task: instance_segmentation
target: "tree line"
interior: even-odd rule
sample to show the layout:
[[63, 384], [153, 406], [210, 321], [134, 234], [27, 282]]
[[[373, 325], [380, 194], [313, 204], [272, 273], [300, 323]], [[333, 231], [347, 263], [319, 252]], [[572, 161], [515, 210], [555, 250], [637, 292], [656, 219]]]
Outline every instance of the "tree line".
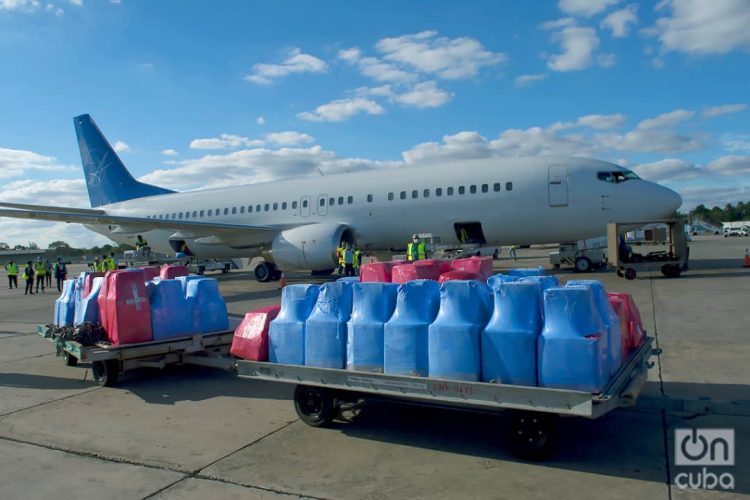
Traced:
[[[48, 244], [47, 252], [50, 256], [71, 258], [87, 256], [99, 256], [113, 252], [117, 255], [121, 255], [124, 251], [133, 249], [134, 247], [126, 244], [114, 245], [106, 244], [102, 246], [96, 246], [89, 248], [76, 248], [64, 241], [55, 241]], [[18, 244], [12, 247], [6, 243], [0, 241], [0, 250], [35, 250], [40, 249], [39, 245], [32, 241], [27, 243], [26, 245]]]
[[722, 208], [716, 206], [709, 208], [703, 204], [697, 205], [690, 213], [691, 220], [699, 219], [712, 224], [719, 225], [723, 222], [728, 222], [741, 221], [750, 218], [750, 202], [739, 202], [735, 205], [728, 203]]

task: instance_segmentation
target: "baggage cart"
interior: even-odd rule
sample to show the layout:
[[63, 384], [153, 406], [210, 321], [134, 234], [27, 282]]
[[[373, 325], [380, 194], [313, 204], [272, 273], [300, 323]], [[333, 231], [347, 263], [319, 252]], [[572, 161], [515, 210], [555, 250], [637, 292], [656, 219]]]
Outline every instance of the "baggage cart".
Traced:
[[[229, 354], [234, 331], [221, 331], [133, 344], [115, 345], [104, 342], [99, 342], [93, 345], [83, 345], [78, 342], [70, 340], [64, 341], [60, 346], [60, 355], [67, 366], [75, 366], [80, 362], [91, 363], [93, 376], [98, 385], [115, 387], [121, 374], [132, 369], [148, 367], [162, 369], [169, 364], [189, 364], [213, 367], [229, 370], [234, 369], [234, 359]], [[37, 333], [46, 338], [48, 326], [38, 324]], [[54, 339], [49, 338], [50, 342], [57, 343]]]
[[388, 399], [406, 403], [484, 412], [512, 411], [512, 424], [509, 430], [515, 452], [523, 458], [533, 460], [543, 459], [554, 448], [557, 418], [561, 416], [575, 416], [595, 419], [619, 407], [629, 407], [635, 404], [646, 381], [650, 363], [649, 358], [658, 352], [652, 348], [653, 339], [647, 336], [643, 343], [629, 355], [601, 393], [594, 394], [575, 390], [439, 379], [423, 377], [399, 376], [381, 373], [321, 368], [242, 360], [237, 360], [237, 372], [240, 377], [295, 384], [294, 407], [301, 420], [310, 426], [321, 427], [328, 425], [338, 414], [343, 405], [358, 404], [367, 399]]
[[[607, 225], [608, 251], [609, 264], [615, 268], [618, 276], [631, 280], [635, 279], [638, 273], [659, 270], [665, 277], [676, 278], [688, 269], [689, 251], [683, 221], [670, 219], [668, 220], [628, 222], [611, 223]], [[653, 251], [645, 255], [633, 251], [623, 239], [623, 233], [627, 230], [643, 226], [649, 224], [663, 224], [667, 226], [666, 231], [667, 239], [663, 250]]]

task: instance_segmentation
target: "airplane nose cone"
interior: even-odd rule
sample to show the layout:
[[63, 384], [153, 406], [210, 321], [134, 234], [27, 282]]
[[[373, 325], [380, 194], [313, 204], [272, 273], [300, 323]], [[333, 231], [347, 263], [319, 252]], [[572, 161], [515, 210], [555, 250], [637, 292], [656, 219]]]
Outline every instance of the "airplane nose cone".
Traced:
[[665, 215], [670, 215], [673, 213], [682, 205], [683, 201], [681, 195], [674, 191], [666, 187], [660, 186], [664, 192], [661, 195], [663, 199], [664, 211]]

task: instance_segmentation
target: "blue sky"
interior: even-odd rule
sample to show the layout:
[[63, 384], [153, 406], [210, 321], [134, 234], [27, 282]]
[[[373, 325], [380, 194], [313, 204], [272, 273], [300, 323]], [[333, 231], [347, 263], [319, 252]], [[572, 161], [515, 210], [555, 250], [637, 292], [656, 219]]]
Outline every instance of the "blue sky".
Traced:
[[[714, 204], [750, 200], [750, 2], [743, 0], [671, 0], [635, 3], [615, 0], [506, 1], [318, 2], [233, 2], [120, 0], [0, 0], [0, 181], [0, 201], [88, 206], [71, 117], [90, 112], [135, 176], [146, 181], [179, 190], [262, 181], [283, 177], [359, 169], [397, 167], [474, 157], [555, 154], [593, 157], [617, 162], [683, 193], [685, 210], [699, 203]], [[62, 239], [81, 245], [104, 241], [78, 226], [0, 220], [0, 240], [11, 244]]]

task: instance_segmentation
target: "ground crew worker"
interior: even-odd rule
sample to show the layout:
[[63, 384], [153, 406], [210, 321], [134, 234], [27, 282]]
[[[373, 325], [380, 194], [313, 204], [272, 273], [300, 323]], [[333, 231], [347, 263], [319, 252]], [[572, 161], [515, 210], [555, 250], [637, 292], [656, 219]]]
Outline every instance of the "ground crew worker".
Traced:
[[22, 277], [26, 282], [25, 295], [34, 293], [33, 289], [34, 277], [34, 268], [32, 264], [32, 261], [28, 261], [24, 269]]
[[63, 262], [61, 257], [58, 257], [56, 262], [54, 266], [54, 273], [55, 275], [57, 288], [59, 292], [62, 292], [62, 286], [67, 276], [67, 271], [66, 264]]
[[426, 255], [425, 246], [423, 242], [419, 238], [415, 233], [412, 238], [412, 242], [407, 245], [407, 260], [412, 261], [418, 260], [422, 260], [426, 259]]
[[46, 268], [45, 279], [47, 287], [51, 288], [52, 273], [53, 267], [48, 257], [46, 260], [45, 258], [45, 264]]
[[18, 268], [17, 263], [16, 265], [12, 259], [6, 264], [5, 269], [7, 273], [9, 281], [9, 289], [12, 289], [14, 284], [16, 289], [18, 288], [17, 280], [18, 274]]
[[515, 245], [510, 245], [509, 254], [515, 262], [517, 260], [517, 256], [516, 251], [517, 246]]
[[41, 257], [38, 257], [36, 263], [34, 263], [34, 272], [36, 276], [36, 292], [39, 292], [39, 287], [41, 283], [42, 292], [44, 292], [45, 286], [46, 264], [42, 261]]
[[95, 272], [99, 272], [101, 267], [99, 257], [95, 257], [92, 265], [94, 273]]
[[137, 235], [136, 246], [136, 251], [140, 252], [146, 255], [150, 255], [150, 248], [148, 242], [141, 236], [143, 235]]
[[337, 248], [338, 270], [337, 272], [339, 276], [344, 272], [345, 264], [344, 260], [344, 256], [346, 248], [346, 244], [344, 243], [343, 242], [339, 248]]
[[112, 251], [109, 256], [106, 261], [107, 261], [107, 266], [109, 270], [116, 270], [117, 268], [117, 263], [115, 259], [115, 255]]
[[467, 232], [466, 228], [462, 227], [459, 232], [459, 235], [460, 243], [464, 244], [468, 242], [469, 238], [468, 232]]
[[345, 276], [354, 276], [354, 258], [355, 254], [351, 244], [347, 244], [344, 253]]

